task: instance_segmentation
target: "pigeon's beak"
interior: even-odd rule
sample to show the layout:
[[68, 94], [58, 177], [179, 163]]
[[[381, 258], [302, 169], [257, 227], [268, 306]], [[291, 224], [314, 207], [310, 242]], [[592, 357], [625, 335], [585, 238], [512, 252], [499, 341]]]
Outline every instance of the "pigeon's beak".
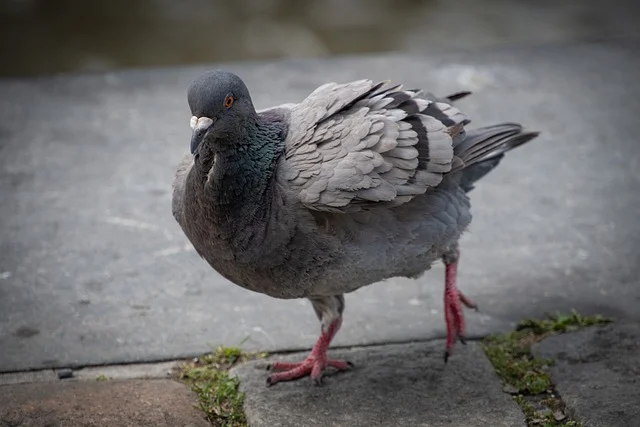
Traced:
[[192, 135], [190, 147], [191, 154], [194, 156], [203, 138], [207, 131], [213, 124], [214, 120], [208, 117], [199, 117], [193, 116], [191, 119], [190, 124], [192, 131]]

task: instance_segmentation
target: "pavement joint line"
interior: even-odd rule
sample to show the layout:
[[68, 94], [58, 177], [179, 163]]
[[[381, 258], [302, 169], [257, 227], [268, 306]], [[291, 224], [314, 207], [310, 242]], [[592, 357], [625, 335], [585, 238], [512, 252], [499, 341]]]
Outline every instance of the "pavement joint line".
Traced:
[[[31, 372], [38, 372], [50, 370], [58, 370], [65, 369], [80, 370], [86, 368], [94, 368], [110, 366], [125, 366], [142, 365], [163, 363], [184, 360], [189, 360], [198, 357], [207, 352], [207, 350], [195, 353], [171, 358], [165, 358], [151, 359], [140, 361], [87, 364], [78, 365], [68, 364], [38, 369], [0, 371], [0, 376], [7, 374], [19, 374]], [[374, 347], [388, 345], [399, 345], [413, 343], [422, 343], [446, 339], [445, 335], [439, 335], [425, 339], [389, 341], [381, 342], [373, 342], [364, 344], [352, 345], [339, 345], [331, 346], [330, 350]], [[270, 352], [266, 350], [257, 349], [256, 352], [266, 352], [270, 355], [298, 353], [311, 350], [311, 346], [306, 347], [294, 347]], [[487, 335], [468, 336], [466, 341], [480, 341]]]
[[[64, 381], [90, 381], [101, 375], [99, 371], [103, 370], [122, 371], [133, 371], [133, 375], [125, 375], [116, 379], [167, 378], [163, 375], [154, 375], [150, 376], [140, 375], [135, 375], [135, 372], [142, 372], [146, 367], [150, 368], [162, 365], [173, 365], [175, 370], [181, 364], [201, 356], [207, 352], [202, 352], [190, 356], [176, 358], [106, 364], [90, 364], [79, 366], [63, 366], [41, 369], [0, 372], [0, 386], [22, 383], [30, 383]], [[409, 340], [389, 341], [382, 343], [369, 343], [361, 345], [347, 345], [331, 347], [330, 351], [335, 350], [364, 349], [373, 347], [388, 346], [397, 346], [414, 343], [426, 343], [445, 340], [444, 336], [420, 340]], [[298, 349], [290, 349], [271, 352], [267, 352], [269, 357], [286, 355], [309, 351], [311, 347], [302, 347]], [[74, 373], [66, 378], [59, 378], [57, 373], [64, 370], [70, 370]], [[467, 342], [481, 342], [484, 336], [470, 336], [466, 338]], [[84, 374], [88, 372], [96, 373], [93, 379]], [[24, 376], [24, 381], [19, 379]]]
[[597, 328], [614, 322], [614, 319], [599, 315], [593, 316], [583, 316], [573, 309], [570, 315], [547, 315], [548, 318], [543, 320], [529, 319], [521, 321], [511, 333], [493, 334], [484, 339], [481, 345], [487, 358], [493, 367], [503, 386], [503, 391], [509, 394], [522, 411], [526, 418], [527, 425], [532, 426], [545, 425], [563, 427], [583, 427], [583, 422], [577, 418], [573, 408], [569, 407], [560, 394], [549, 369], [557, 362], [556, 358], [543, 358], [536, 355], [533, 350], [534, 346], [552, 336], [560, 336], [588, 328]]
[[[520, 394], [514, 394], [504, 389], [505, 393], [511, 394], [514, 401], [526, 417], [527, 425], [532, 427], [542, 425], [539, 421], [540, 418], [536, 419], [536, 414], [535, 404], [547, 400], [553, 401], [553, 403], [560, 412], [562, 419], [556, 420], [557, 424], [553, 424], [553, 426], [582, 427], [583, 423], [577, 419], [573, 410], [567, 405], [562, 396], [558, 391], [556, 385], [551, 376], [549, 376], [549, 386], [547, 392], [543, 395], [538, 396], [530, 395], [524, 396]], [[495, 367], [488, 356], [485, 354], [490, 363]], [[534, 417], [534, 421], [529, 420]], [[554, 416], [555, 412], [550, 415]]]

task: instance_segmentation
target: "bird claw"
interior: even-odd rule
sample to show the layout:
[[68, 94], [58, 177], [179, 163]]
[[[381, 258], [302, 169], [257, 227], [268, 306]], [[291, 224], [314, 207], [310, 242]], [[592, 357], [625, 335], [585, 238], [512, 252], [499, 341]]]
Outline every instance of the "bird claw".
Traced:
[[468, 298], [460, 291], [458, 291], [458, 296], [461, 303], [463, 304], [468, 308], [476, 310], [474, 311], [479, 311], [479, 306], [474, 302]]
[[332, 321], [327, 330], [323, 330], [321, 335], [308, 357], [304, 361], [295, 363], [280, 361], [274, 361], [267, 365], [267, 369], [274, 372], [267, 377], [267, 386], [271, 386], [279, 382], [295, 380], [303, 377], [309, 375], [313, 383], [318, 386], [322, 384], [322, 378], [326, 367], [331, 367], [340, 371], [344, 371], [348, 370], [354, 366], [352, 362], [346, 361], [327, 359], [327, 349], [331, 340], [335, 335], [341, 324], [341, 317]]
[[[447, 348], [444, 353], [444, 363], [446, 364], [448, 361], [452, 353], [450, 349], [451, 348]], [[458, 338], [462, 345], [467, 345], [467, 340], [465, 336], [463, 335], [458, 335]]]
[[451, 355], [451, 351], [457, 339], [464, 345], [468, 344], [465, 332], [465, 321], [464, 317], [463, 306], [478, 310], [478, 306], [457, 289], [455, 283], [455, 265], [448, 265], [447, 272], [445, 292], [445, 318], [447, 329], [446, 349], [444, 358], [446, 363]]
[[345, 371], [354, 367], [353, 363], [349, 361], [331, 360], [326, 360], [323, 362], [312, 357], [309, 357], [303, 361], [295, 363], [281, 362], [274, 362], [268, 365], [271, 371], [277, 371], [267, 377], [267, 387], [282, 381], [289, 381], [298, 379], [303, 377], [309, 375], [314, 385], [318, 386], [322, 385], [322, 378], [326, 367], [332, 367], [340, 371]]

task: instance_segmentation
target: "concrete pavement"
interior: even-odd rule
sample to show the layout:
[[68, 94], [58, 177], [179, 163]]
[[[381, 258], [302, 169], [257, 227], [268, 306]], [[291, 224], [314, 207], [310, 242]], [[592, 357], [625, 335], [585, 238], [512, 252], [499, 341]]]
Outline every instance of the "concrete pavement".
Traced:
[[[244, 409], [250, 426], [337, 426], [341, 427], [405, 425], [410, 426], [525, 426], [524, 415], [512, 398], [508, 387], [503, 387], [476, 341], [459, 348], [447, 366], [442, 363], [442, 340], [425, 342], [365, 347], [330, 351], [331, 356], [353, 361], [356, 367], [350, 372], [327, 375], [323, 387], [314, 387], [308, 379], [265, 387], [266, 360], [249, 362], [232, 369], [232, 374], [239, 376], [241, 389], [246, 395]], [[207, 425], [201, 413], [194, 409], [197, 399], [185, 385], [173, 381], [178, 363], [92, 367], [77, 370], [70, 379], [59, 380], [53, 371], [0, 374], [0, 426], [109, 426], [113, 425], [148, 426], [192, 426]], [[565, 405], [562, 412], [587, 426], [601, 427], [629, 427], [638, 419], [640, 365], [637, 356], [640, 345], [640, 326], [638, 322], [618, 321], [610, 325], [589, 327], [580, 331], [553, 336], [534, 347], [534, 355], [554, 361], [550, 371], [555, 390]], [[305, 357], [304, 353], [272, 356], [277, 359], [295, 361]]]
[[[185, 89], [189, 81], [209, 66], [35, 79], [0, 81], [0, 373], [174, 359], [204, 352], [212, 345], [235, 345], [248, 337], [242, 348], [278, 352], [308, 348], [317, 338], [318, 326], [309, 304], [303, 301], [278, 301], [239, 289], [218, 276], [192, 251], [170, 214], [170, 186], [174, 168], [188, 145], [189, 133]], [[640, 232], [636, 215], [640, 212], [639, 135], [640, 90], [633, 73], [640, 68], [639, 42], [614, 42], [461, 52], [426, 58], [399, 55], [223, 65], [244, 77], [258, 107], [299, 100], [322, 82], [361, 78], [392, 79], [442, 94], [467, 89], [475, 94], [459, 104], [477, 125], [515, 120], [542, 132], [540, 139], [514, 152], [472, 192], [474, 223], [462, 242], [461, 288], [480, 305], [482, 312], [467, 314], [471, 337], [510, 329], [517, 320], [575, 308], [585, 314], [608, 314], [637, 329], [640, 297]], [[461, 413], [523, 425], [513, 403], [503, 396], [487, 362], [474, 345], [459, 347], [446, 370], [439, 371], [430, 343], [349, 350], [365, 362], [359, 370], [329, 379], [341, 400], [331, 402], [330, 392], [307, 389], [308, 383], [280, 384], [268, 393], [257, 386], [265, 373], [243, 367], [239, 372], [247, 391], [247, 414], [259, 425], [258, 403], [275, 418], [284, 406], [295, 411], [287, 395], [314, 416], [301, 425], [349, 425], [349, 413], [361, 410], [368, 401], [388, 402], [407, 420], [436, 425], [453, 420], [465, 426]], [[348, 295], [344, 326], [335, 340], [338, 347], [435, 340], [443, 335], [441, 266], [417, 280], [391, 280]], [[562, 364], [552, 374], [559, 390], [578, 415], [588, 421], [617, 410], [622, 420], [635, 415], [624, 399], [612, 399], [606, 411], [595, 414], [586, 402], [614, 375], [593, 375], [589, 393], [576, 389], [577, 373]], [[31, 388], [18, 384], [22, 374], [13, 374], [13, 384], [0, 386], [0, 394], [14, 396], [2, 414], [4, 422], [19, 405], [30, 405]], [[445, 378], [471, 381], [466, 400], [456, 400]], [[488, 385], [486, 396], [497, 412], [467, 405], [474, 400], [480, 383]], [[425, 404], [404, 402], [396, 396], [404, 388], [424, 398]], [[52, 380], [41, 384], [61, 384], [45, 370], [33, 373], [30, 381]], [[391, 416], [377, 406], [360, 419]], [[635, 379], [637, 367], [627, 362], [623, 377]], [[597, 357], [617, 357], [625, 351], [609, 353], [602, 346]], [[50, 393], [65, 395], [67, 388], [46, 385]], [[322, 403], [331, 403], [339, 422], [330, 417]], [[619, 371], [619, 362], [604, 358], [604, 366]], [[547, 349], [562, 361], [562, 346]], [[594, 345], [613, 345], [601, 340], [582, 338]], [[612, 340], [628, 343], [622, 331]], [[398, 357], [403, 352], [414, 354], [413, 361]], [[619, 386], [633, 386], [633, 381], [619, 381]]]
[[[247, 348], [276, 351], [310, 347], [319, 331], [316, 319], [306, 301], [279, 301], [235, 287], [212, 271], [192, 250], [170, 214], [170, 186], [174, 169], [190, 140], [185, 90], [190, 80], [209, 66], [35, 79], [0, 81], [1, 154], [0, 159], [0, 319], [0, 371], [168, 359], [205, 352], [209, 345], [234, 345], [248, 337]], [[640, 90], [633, 75], [640, 65], [638, 42], [619, 42], [462, 52], [432, 57], [385, 56], [222, 65], [245, 78], [258, 107], [301, 99], [320, 83], [361, 78], [392, 79], [443, 94], [467, 88], [475, 94], [459, 104], [478, 125], [513, 120], [542, 132], [540, 139], [514, 152], [472, 192], [474, 223], [462, 242], [461, 287], [483, 308], [480, 314], [470, 313], [468, 323], [472, 337], [510, 328], [520, 318], [563, 308], [638, 319], [640, 228], [635, 224], [640, 206], [637, 136], [639, 132]], [[419, 280], [391, 280], [348, 295], [345, 322], [335, 344], [343, 346], [438, 338], [445, 333], [441, 308], [443, 269], [439, 266]]]
[[640, 325], [636, 322], [623, 322], [602, 327], [590, 328], [569, 334], [550, 337], [535, 348], [534, 352], [537, 356], [551, 359], [556, 362], [551, 368], [551, 374], [556, 386], [564, 401], [577, 418], [585, 421], [589, 427], [625, 427], [637, 424], [640, 417], [640, 342]]
[[134, 427], [205, 427], [210, 425], [198, 409], [196, 396], [190, 392], [187, 386], [170, 380], [130, 380], [126, 381], [43, 383], [24, 384], [9, 386], [0, 386], [2, 397], [0, 401], [0, 425], [18, 427], [111, 426]]
[[[346, 427], [395, 426], [469, 427], [484, 426], [526, 426], [523, 413], [509, 395], [503, 392], [501, 383], [479, 345], [473, 342], [459, 349], [456, 358], [445, 365], [442, 358], [444, 341], [436, 340], [431, 342], [368, 347], [332, 352], [330, 357], [353, 362], [355, 366], [353, 370], [324, 378], [323, 387], [313, 387], [308, 378], [302, 381], [279, 383], [269, 388], [265, 387], [265, 361], [250, 362], [232, 371], [239, 376], [242, 390], [246, 392], [245, 409], [251, 427], [342, 426]], [[307, 354], [294, 354], [280, 359], [288, 361], [301, 361]]]

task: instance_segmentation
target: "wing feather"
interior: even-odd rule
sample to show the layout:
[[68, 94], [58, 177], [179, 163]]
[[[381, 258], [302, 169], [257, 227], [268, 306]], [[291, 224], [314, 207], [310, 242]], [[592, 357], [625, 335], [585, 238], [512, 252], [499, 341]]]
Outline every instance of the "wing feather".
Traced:
[[289, 184], [306, 207], [313, 210], [337, 212], [350, 212], [382, 206], [395, 206], [407, 202], [441, 183], [444, 175], [452, 170], [452, 165], [462, 163], [454, 156], [454, 139], [463, 133], [468, 118], [444, 99], [423, 97], [422, 92], [417, 90], [403, 90], [401, 85], [391, 85], [387, 82], [375, 83], [370, 80], [360, 80], [344, 84], [328, 83], [316, 89], [302, 103], [291, 106], [289, 129], [285, 143], [285, 155]]

